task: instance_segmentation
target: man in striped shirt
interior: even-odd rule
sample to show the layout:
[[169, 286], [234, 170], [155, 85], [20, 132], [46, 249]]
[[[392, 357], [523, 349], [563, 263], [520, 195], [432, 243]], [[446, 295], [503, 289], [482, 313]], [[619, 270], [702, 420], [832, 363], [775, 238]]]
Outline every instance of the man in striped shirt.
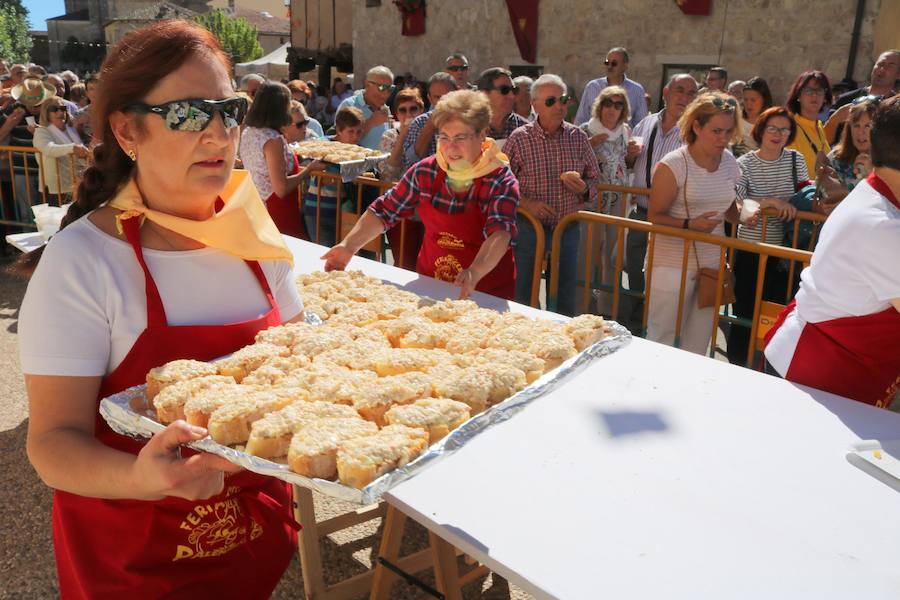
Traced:
[[[503, 148], [510, 161], [510, 167], [519, 181], [522, 207], [542, 222], [548, 250], [552, 239], [553, 229], [562, 218], [589, 205], [596, 206], [599, 171], [595, 156], [585, 133], [564, 120], [569, 99], [565, 83], [557, 75], [545, 74], [538, 78], [532, 86], [532, 104], [537, 114], [537, 119], [513, 131]], [[577, 224], [573, 224], [563, 233], [559, 270], [559, 282], [557, 312], [574, 316], [576, 306], [577, 254], [580, 235]], [[529, 304], [531, 295], [533, 265], [544, 258], [535, 254], [535, 233], [529, 222], [520, 218], [515, 256], [517, 266], [516, 301]]]
[[[686, 108], [697, 95], [698, 84], [690, 74], [674, 74], [663, 90], [664, 107], [660, 112], [646, 116], [636, 127], [632, 135], [643, 138], [641, 151], [633, 160], [633, 186], [650, 188], [653, 170], [657, 162], [668, 153], [682, 145], [682, 138], [678, 123]], [[643, 270], [647, 246], [647, 232], [629, 231], [626, 240], [624, 271], [628, 274], [629, 290], [643, 293], [645, 286]], [[618, 319], [633, 331], [639, 333], [643, 314], [643, 302], [629, 297], [623, 304]], [[647, 221], [648, 196], [636, 195], [632, 197], [635, 204], [628, 217], [632, 219]]]

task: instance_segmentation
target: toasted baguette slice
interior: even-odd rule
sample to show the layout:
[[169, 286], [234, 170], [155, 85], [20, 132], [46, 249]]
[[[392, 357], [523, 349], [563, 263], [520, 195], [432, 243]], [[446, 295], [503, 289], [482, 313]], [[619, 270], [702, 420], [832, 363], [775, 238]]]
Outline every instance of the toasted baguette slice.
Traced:
[[233, 386], [202, 390], [196, 393], [187, 400], [184, 405], [184, 411], [187, 422], [196, 426], [207, 428], [209, 423], [210, 416], [220, 407], [233, 402], [241, 400], [258, 388], [237, 384]]
[[426, 398], [418, 400], [412, 404], [392, 406], [385, 414], [385, 422], [390, 425], [399, 424], [425, 430], [429, 435], [429, 444], [435, 443], [447, 435], [454, 429], [470, 418], [469, 406], [461, 402], [443, 398]]
[[340, 418], [361, 419], [357, 412], [350, 406], [325, 402], [311, 401], [307, 402], [295, 402], [279, 410], [271, 412], [251, 425], [251, 431], [245, 451], [250, 454], [264, 458], [274, 458], [287, 455], [291, 440], [295, 432], [313, 422], [322, 418]]
[[463, 402], [469, 406], [472, 414], [477, 414], [485, 409], [493, 387], [493, 380], [484, 370], [478, 367], [461, 368], [450, 365], [444, 365], [428, 372], [433, 376], [433, 393], [435, 397], [447, 398]]
[[276, 394], [269, 391], [257, 391], [251, 393], [217, 408], [209, 417], [208, 428], [210, 436], [218, 443], [225, 445], [244, 443], [248, 440], [252, 424], [272, 411], [278, 410], [299, 400], [289, 394]]
[[570, 337], [563, 331], [559, 332], [542, 332], [536, 335], [531, 336], [531, 342], [528, 348], [529, 352], [545, 361], [545, 369], [548, 371], [557, 368], [563, 362], [577, 353], [574, 343]]
[[199, 392], [215, 388], [236, 385], [235, 379], [229, 376], [211, 375], [177, 382], [163, 388], [153, 399], [152, 404], [157, 414], [157, 419], [160, 423], [167, 424], [179, 419], [185, 419], [184, 405], [192, 397]]
[[469, 353], [475, 360], [475, 366], [487, 366], [501, 364], [512, 366], [522, 370], [526, 376], [527, 383], [532, 383], [545, 372], [545, 361], [530, 353], [518, 350], [506, 350], [498, 348], [487, 348]]
[[335, 366], [333, 372], [326, 376], [317, 377], [309, 388], [309, 397], [313, 400], [352, 405], [353, 400], [364, 387], [372, 384], [378, 378], [375, 373], [367, 370], [353, 371]]
[[471, 370], [478, 370], [485, 374], [491, 381], [491, 386], [487, 400], [487, 404], [491, 406], [500, 402], [511, 396], [528, 385], [525, 372], [514, 366], [500, 363], [489, 366], [475, 367]]
[[396, 375], [411, 371], [425, 371], [429, 368], [444, 363], [450, 363], [451, 355], [444, 350], [432, 349], [392, 349], [382, 353], [376, 358], [375, 369], [379, 376]]
[[332, 479], [336, 476], [336, 455], [340, 444], [347, 440], [376, 434], [379, 430], [375, 424], [358, 418], [323, 418], [301, 428], [293, 435], [288, 452], [288, 464], [293, 471], [303, 476]]
[[276, 385], [291, 374], [304, 368], [310, 364], [310, 360], [306, 356], [300, 355], [291, 355], [289, 356], [276, 356], [268, 359], [261, 365], [248, 374], [243, 378], [242, 383], [250, 385], [263, 385], [265, 386]]
[[409, 372], [404, 374], [379, 378], [358, 388], [357, 392], [353, 399], [353, 406], [362, 418], [374, 422], [380, 427], [385, 425], [384, 413], [395, 404], [407, 404], [419, 399], [430, 396], [432, 392], [432, 379], [429, 375], [419, 372]]
[[296, 341], [292, 349], [292, 353], [304, 355], [310, 359], [323, 352], [346, 345], [353, 341], [352, 335], [338, 328], [326, 327], [316, 327], [309, 333]]
[[478, 309], [477, 305], [474, 301], [468, 300], [453, 300], [447, 299], [430, 306], [424, 307], [418, 312], [430, 320], [437, 322], [446, 322], [455, 321], [462, 317], [469, 312]]
[[374, 435], [353, 439], [342, 443], [337, 453], [337, 471], [341, 483], [361, 489], [389, 470], [405, 465], [414, 459], [426, 449], [428, 442], [428, 435], [424, 430], [397, 424], [388, 426]]
[[314, 326], [310, 324], [302, 322], [297, 322], [269, 328], [258, 333], [255, 340], [257, 344], [266, 343], [292, 348], [297, 340], [308, 334]]
[[215, 365], [200, 361], [183, 359], [172, 361], [150, 370], [146, 378], [146, 394], [148, 401], [152, 401], [157, 394], [165, 387], [177, 382], [204, 376], [217, 375], [217, 369]]
[[290, 349], [285, 346], [263, 343], [257, 343], [246, 347], [235, 352], [229, 357], [215, 363], [220, 375], [231, 376], [239, 383], [250, 373], [272, 358], [277, 357], [284, 357], [290, 355]]

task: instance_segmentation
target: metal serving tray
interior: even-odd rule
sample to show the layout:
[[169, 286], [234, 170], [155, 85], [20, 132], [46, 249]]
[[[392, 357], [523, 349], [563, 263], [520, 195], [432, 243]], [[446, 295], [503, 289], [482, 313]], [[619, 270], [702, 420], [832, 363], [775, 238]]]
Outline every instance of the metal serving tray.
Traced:
[[[475, 416], [430, 447], [416, 459], [383, 475], [361, 490], [333, 481], [305, 477], [292, 472], [287, 465], [256, 457], [237, 449], [219, 444], [209, 437], [187, 444], [190, 448], [215, 454], [256, 473], [273, 476], [288, 482], [314, 490], [328, 496], [363, 505], [377, 502], [384, 493], [441, 458], [451, 454], [481, 432], [512, 417], [533, 401], [546, 393], [589, 364], [622, 348], [630, 342], [632, 336], [626, 328], [614, 322], [609, 322], [610, 335], [577, 354], [514, 395]], [[165, 427], [152, 418], [153, 410], [146, 405], [145, 385], [138, 385], [103, 399], [100, 405], [100, 413], [115, 432], [137, 438], [148, 438]]]

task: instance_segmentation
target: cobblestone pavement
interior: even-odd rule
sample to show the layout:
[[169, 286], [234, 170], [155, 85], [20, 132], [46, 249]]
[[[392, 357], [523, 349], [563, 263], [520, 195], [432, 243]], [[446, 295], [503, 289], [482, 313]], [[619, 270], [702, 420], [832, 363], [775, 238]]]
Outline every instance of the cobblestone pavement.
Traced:
[[[51, 492], [38, 478], [28, 461], [25, 451], [27, 424], [27, 405], [18, 356], [17, 339], [17, 317], [27, 283], [7, 273], [6, 269], [15, 257], [0, 249], [0, 508], [0, 599], [46, 599], [58, 596], [50, 528]], [[321, 544], [326, 583], [333, 583], [368, 569], [380, 539], [380, 519], [329, 536]], [[508, 598], [523, 600], [531, 597], [501, 580], [495, 583], [490, 577], [470, 584], [464, 591], [467, 599], [495, 600]], [[280, 599], [304, 598], [299, 562], [296, 555], [272, 598]], [[319, 520], [342, 513], [358, 507], [316, 494], [316, 512]], [[427, 547], [427, 533], [419, 526], [408, 526], [402, 550], [403, 554]], [[404, 582], [395, 586], [392, 597], [400, 599], [429, 598]], [[433, 584], [431, 571], [421, 573], [423, 581]]]

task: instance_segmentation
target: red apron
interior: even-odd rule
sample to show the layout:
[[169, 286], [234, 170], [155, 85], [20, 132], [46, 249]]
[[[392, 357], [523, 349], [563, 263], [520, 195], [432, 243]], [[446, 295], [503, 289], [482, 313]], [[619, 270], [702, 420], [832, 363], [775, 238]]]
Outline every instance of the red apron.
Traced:
[[[303, 221], [299, 198], [299, 185], [283, 199], [273, 192], [266, 201], [266, 206], [270, 216], [280, 232], [285, 235], [296, 237], [305, 240], [309, 240]], [[298, 157], [294, 153], [293, 158], [294, 164], [289, 176], [300, 172], [300, 165]]]
[[[85, 497], [61, 491], [54, 493], [53, 531], [61, 598], [268, 598], [287, 568], [296, 546], [296, 527], [289, 515], [290, 493], [287, 484], [279, 480], [245, 471], [226, 478], [222, 494], [199, 502], [169, 497], [159, 501], [107, 500]], [[138, 218], [123, 221], [124, 231], [146, 276], [147, 326], [120, 365], [101, 382], [100, 398], [144, 382], [148, 370], [175, 359], [211, 360], [254, 342], [256, 332], [281, 323], [280, 314], [267, 281], [258, 263], [247, 261], [272, 307], [270, 311], [256, 319], [223, 325], [169, 326], [158, 289], [145, 263], [139, 239]], [[135, 455], [144, 444], [113, 432], [98, 413], [95, 434], [103, 444]], [[183, 456], [192, 451], [182, 448]]]
[[[416, 272], [452, 283], [458, 274], [472, 264], [484, 240], [483, 233], [487, 217], [481, 210], [479, 199], [483, 189], [483, 177], [474, 181], [472, 192], [462, 213], [449, 214], [436, 209], [430, 201], [418, 203], [418, 211], [425, 228], [423, 243], [418, 255]], [[511, 246], [493, 270], [483, 277], [475, 289], [479, 291], [510, 300], [514, 299], [516, 270]], [[442, 192], [446, 176], [446, 172], [439, 168], [431, 189], [432, 198]]]
[[[900, 387], [900, 312], [891, 306], [881, 312], [855, 317], [845, 317], [804, 325], [785, 378], [794, 382], [830, 392], [883, 408], [889, 408]], [[872, 172], [867, 180], [873, 188], [900, 208], [897, 200], [883, 181]], [[797, 304], [793, 299], [779, 316], [776, 322], [764, 339], [767, 345]]]

